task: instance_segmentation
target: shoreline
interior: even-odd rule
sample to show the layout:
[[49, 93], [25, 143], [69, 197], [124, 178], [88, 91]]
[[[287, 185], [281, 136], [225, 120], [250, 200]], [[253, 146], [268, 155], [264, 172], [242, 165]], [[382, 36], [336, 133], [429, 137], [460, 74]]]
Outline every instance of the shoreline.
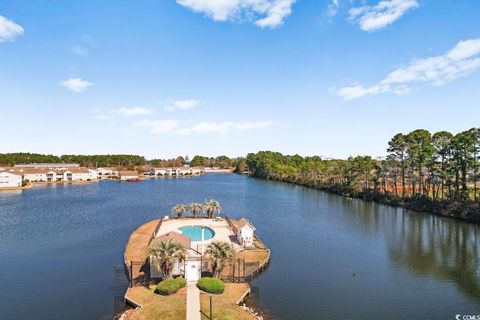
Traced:
[[[249, 177], [267, 181], [271, 181], [305, 187], [311, 189], [317, 190], [348, 199], [357, 199], [375, 203], [404, 209], [419, 213], [436, 215], [437, 216], [452, 219], [469, 223], [480, 224], [480, 216], [469, 216], [464, 214], [456, 215], [446, 212], [448, 206], [455, 206], [460, 204], [460, 208], [458, 208], [462, 213], [471, 208], [467, 207], [476, 205], [473, 203], [458, 202], [454, 201], [450, 202], [445, 201], [437, 203], [427, 202], [430, 207], [417, 207], [415, 203], [415, 199], [405, 199], [397, 198], [388, 198], [381, 194], [377, 194], [373, 192], [366, 193], [360, 192], [357, 194], [346, 194], [327, 187], [319, 187], [295, 182], [264, 178], [250, 174], [242, 174]], [[479, 210], [478, 207], [473, 209]]]
[[30, 183], [24, 186], [18, 187], [4, 187], [0, 188], [0, 192], [3, 191], [11, 191], [24, 190], [29, 189], [33, 187], [33, 183]]
[[76, 185], [85, 184], [96, 183], [103, 180], [93, 180], [91, 181], [69, 181], [71, 182], [65, 181], [44, 182], [29, 182], [28, 185], [20, 187], [12, 187], [0, 188], [0, 192], [3, 191], [24, 190], [25, 190], [37, 187], [52, 185], [60, 185], [58, 184], [67, 185]]

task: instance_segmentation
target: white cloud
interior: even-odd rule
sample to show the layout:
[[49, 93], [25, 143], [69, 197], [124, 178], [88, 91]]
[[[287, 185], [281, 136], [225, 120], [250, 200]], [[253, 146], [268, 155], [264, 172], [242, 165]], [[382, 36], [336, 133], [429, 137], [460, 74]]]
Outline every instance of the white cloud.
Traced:
[[374, 31], [379, 30], [393, 23], [399, 19], [410, 10], [419, 7], [417, 0], [383, 0], [372, 6], [366, 5], [359, 7], [351, 8], [349, 11], [349, 20], [352, 21], [357, 22], [362, 30], [367, 31]]
[[144, 120], [133, 123], [136, 127], [147, 127], [152, 134], [175, 134], [180, 135], [203, 134], [210, 134], [214, 133], [219, 134], [226, 134], [232, 132], [241, 132], [270, 127], [274, 123], [271, 121], [263, 121], [251, 122], [247, 121], [239, 122], [233, 122], [229, 121], [225, 122], [200, 122], [191, 126], [180, 126], [181, 122], [174, 120]]
[[327, 10], [326, 12], [327, 16], [331, 17], [336, 16], [339, 10], [339, 6], [340, 6], [339, 0], [332, 0], [332, 2], [328, 5]]
[[86, 90], [90, 87], [94, 85], [95, 84], [85, 80], [83, 80], [80, 78], [70, 78], [70, 79], [63, 81], [60, 82], [60, 85], [64, 86], [66, 88], [71, 91], [78, 92], [82, 92]]
[[200, 102], [196, 100], [192, 99], [188, 99], [186, 100], [171, 100], [166, 102], [165, 108], [167, 111], [184, 110], [194, 109], [200, 105]]
[[443, 55], [420, 59], [413, 60], [408, 65], [398, 68], [392, 72], [384, 79], [376, 85], [369, 87], [365, 87], [361, 85], [348, 86], [337, 90], [331, 89], [346, 100], [351, 100], [370, 95], [375, 95], [388, 92], [396, 94], [405, 94], [411, 91], [410, 85], [417, 83], [429, 83], [435, 85], [442, 85], [463, 76], [466, 76], [480, 68], [480, 38], [461, 41], [453, 48]]
[[135, 126], [141, 127], [145, 127], [149, 128], [150, 132], [154, 134], [170, 133], [176, 129], [178, 128], [179, 122], [175, 120], [143, 120], [138, 122], [134, 123]]
[[23, 27], [4, 17], [0, 15], [0, 43], [8, 41], [12, 41], [18, 36], [23, 35], [24, 31]]
[[260, 27], [269, 27], [274, 28], [282, 25], [285, 18], [291, 14], [291, 9], [296, 0], [176, 0], [178, 4], [191, 9], [197, 12], [201, 12], [216, 21], [222, 21], [244, 19], [253, 20], [256, 25]]
[[116, 109], [112, 110], [113, 113], [128, 117], [132, 116], [147, 115], [152, 113], [154, 111], [151, 109], [140, 107], [123, 107]]

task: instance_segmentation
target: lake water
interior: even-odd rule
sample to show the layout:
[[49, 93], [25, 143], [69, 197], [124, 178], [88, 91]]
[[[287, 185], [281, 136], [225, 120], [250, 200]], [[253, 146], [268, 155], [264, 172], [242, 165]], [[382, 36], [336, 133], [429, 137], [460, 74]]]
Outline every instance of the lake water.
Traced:
[[397, 208], [344, 198], [299, 186], [261, 180], [238, 175], [206, 175], [201, 177], [149, 180], [137, 183], [120, 183], [111, 181], [82, 185], [40, 187], [20, 192], [0, 192], [0, 319], [111, 319], [114, 308], [113, 268], [122, 264], [123, 249], [130, 233], [146, 221], [165, 216], [176, 203], [199, 202], [211, 197], [220, 201], [224, 213], [233, 218], [247, 217], [255, 224], [258, 234], [272, 250], [272, 260], [267, 270], [252, 282], [253, 292], [251, 302], [276, 319], [455, 319], [456, 314], [480, 314], [480, 230], [478, 226], [435, 216], [405, 211]]

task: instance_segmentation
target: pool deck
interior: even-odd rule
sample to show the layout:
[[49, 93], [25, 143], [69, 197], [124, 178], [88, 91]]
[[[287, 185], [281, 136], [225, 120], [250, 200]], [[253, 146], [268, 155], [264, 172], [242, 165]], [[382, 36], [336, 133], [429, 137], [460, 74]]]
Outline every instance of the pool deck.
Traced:
[[125, 247], [124, 254], [124, 260], [126, 265], [128, 265], [130, 261], [145, 261], [146, 257], [146, 251], [153, 233], [159, 222], [159, 219], [148, 222], [140, 226], [132, 232], [127, 243]]
[[[244, 249], [238, 242], [235, 235], [229, 227], [227, 222], [223, 219], [191, 218], [183, 218], [181, 219], [168, 219], [163, 221], [157, 233], [157, 237], [169, 232], [175, 231], [173, 232], [182, 233], [178, 228], [186, 226], [199, 225], [205, 226], [211, 228], [215, 233], [214, 237], [208, 240], [204, 240], [203, 244], [205, 248], [213, 241], [223, 241], [231, 243], [234, 247], [235, 251], [240, 251]], [[192, 241], [191, 247], [197, 251], [201, 251], [201, 241]]]

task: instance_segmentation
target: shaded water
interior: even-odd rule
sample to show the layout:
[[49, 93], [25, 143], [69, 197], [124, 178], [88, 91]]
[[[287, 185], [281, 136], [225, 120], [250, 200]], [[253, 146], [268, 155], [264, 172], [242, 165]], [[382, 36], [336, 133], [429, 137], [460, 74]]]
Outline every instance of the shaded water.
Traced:
[[401, 209], [339, 197], [303, 187], [255, 179], [237, 175], [207, 175], [202, 177], [150, 180], [137, 183], [120, 183], [109, 181], [85, 185], [40, 187], [20, 192], [0, 192], [0, 319], [111, 319], [113, 310], [113, 267], [122, 263], [123, 248], [131, 232], [140, 224], [168, 213], [174, 204], [214, 198], [220, 201], [225, 213], [234, 219], [245, 215], [254, 223], [260, 236], [272, 250], [272, 261], [267, 270], [251, 283], [254, 293], [251, 302], [264, 310], [274, 319], [454, 319], [456, 314], [480, 314], [479, 226], [435, 216], [405, 211]]

